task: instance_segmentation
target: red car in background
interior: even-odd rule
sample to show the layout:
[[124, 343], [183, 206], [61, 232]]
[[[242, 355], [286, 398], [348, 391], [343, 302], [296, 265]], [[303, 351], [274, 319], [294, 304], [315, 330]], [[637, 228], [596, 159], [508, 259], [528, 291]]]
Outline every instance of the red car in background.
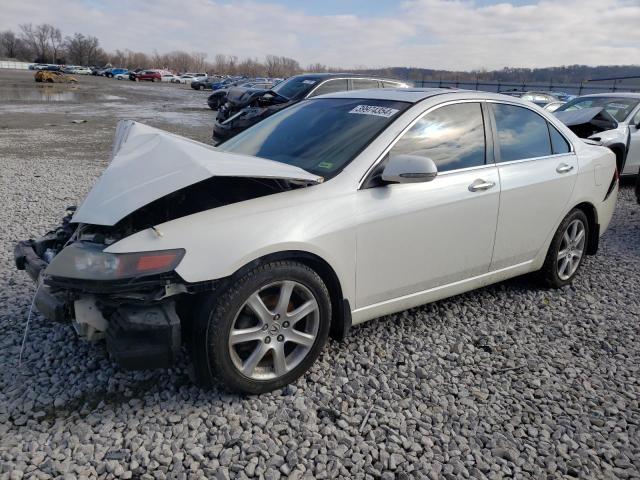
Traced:
[[150, 70], [144, 70], [139, 72], [135, 73], [134, 78], [129, 77], [131, 80], [140, 81], [145, 81], [143, 80], [155, 82], [156, 81], [160, 82], [162, 77], [160, 71]]

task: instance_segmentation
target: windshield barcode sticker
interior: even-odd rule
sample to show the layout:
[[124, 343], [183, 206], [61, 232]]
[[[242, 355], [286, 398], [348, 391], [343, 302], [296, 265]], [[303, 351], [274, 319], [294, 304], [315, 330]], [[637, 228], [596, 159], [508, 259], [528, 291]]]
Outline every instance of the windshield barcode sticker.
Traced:
[[400, 110], [387, 107], [367, 105], [358, 105], [348, 113], [370, 115], [379, 116], [383, 117], [388, 118], [395, 114]]

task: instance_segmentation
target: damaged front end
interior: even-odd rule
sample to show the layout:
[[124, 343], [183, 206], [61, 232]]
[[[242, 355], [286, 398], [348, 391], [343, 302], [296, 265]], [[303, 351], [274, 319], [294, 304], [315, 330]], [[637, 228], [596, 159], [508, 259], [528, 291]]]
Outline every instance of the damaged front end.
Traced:
[[630, 133], [628, 128], [618, 123], [615, 118], [610, 115], [604, 107], [594, 107], [574, 110], [558, 111], [554, 112], [555, 116], [563, 122], [575, 134], [589, 143], [594, 142], [599, 145], [607, 147], [615, 153], [618, 172], [623, 172], [630, 143]]
[[110, 254], [103, 250], [116, 240], [97, 231], [93, 226], [72, 224], [68, 213], [60, 227], [39, 239], [23, 241], [17, 244], [13, 253], [18, 270], [26, 270], [38, 285], [34, 301], [35, 308], [48, 320], [72, 324], [80, 338], [90, 341], [105, 339], [110, 354], [125, 369], [138, 369], [168, 367], [173, 364], [181, 344], [181, 323], [177, 311], [180, 296], [195, 292], [194, 287], [186, 285], [173, 270], [184, 254], [183, 250], [140, 252], [129, 254]]
[[[48, 320], [71, 323], [80, 337], [89, 341], [106, 340], [108, 351], [124, 369], [166, 368], [173, 364], [181, 345], [182, 330], [189, 317], [194, 295], [215, 289], [219, 279], [196, 283], [185, 282], [175, 270], [187, 252], [184, 248], [159, 249], [153, 240], [162, 237], [162, 224], [204, 211], [321, 182], [321, 178], [301, 169], [276, 162], [217, 151], [211, 147], [134, 122], [125, 122], [118, 125], [111, 163], [78, 208], [70, 207], [59, 226], [42, 237], [19, 242], [15, 247], [14, 256], [17, 269], [26, 271], [38, 285], [34, 305]], [[108, 250], [126, 237], [149, 230], [149, 244], [140, 251], [115, 253]]]

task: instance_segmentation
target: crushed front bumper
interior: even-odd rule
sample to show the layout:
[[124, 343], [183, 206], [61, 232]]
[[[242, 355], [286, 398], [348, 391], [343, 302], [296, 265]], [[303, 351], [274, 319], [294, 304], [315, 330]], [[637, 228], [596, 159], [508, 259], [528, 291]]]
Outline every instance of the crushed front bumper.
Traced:
[[14, 258], [17, 269], [26, 271], [38, 285], [34, 305], [39, 312], [50, 321], [71, 323], [80, 337], [86, 340], [106, 339], [108, 351], [121, 367], [131, 370], [172, 367], [181, 346], [181, 328], [180, 319], [176, 312], [176, 301], [173, 296], [163, 297], [156, 294], [168, 283], [167, 278], [156, 278], [138, 282], [96, 283], [50, 277], [45, 273], [48, 263], [37, 254], [34, 241], [29, 240], [18, 243], [14, 249]]

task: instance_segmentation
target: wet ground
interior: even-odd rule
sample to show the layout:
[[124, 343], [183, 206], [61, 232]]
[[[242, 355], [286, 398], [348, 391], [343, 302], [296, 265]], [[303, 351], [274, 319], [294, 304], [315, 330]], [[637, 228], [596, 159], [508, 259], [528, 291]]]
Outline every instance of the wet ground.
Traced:
[[[47, 145], [67, 144], [73, 142], [88, 150], [85, 155], [92, 157], [104, 156], [108, 151], [115, 126], [120, 119], [133, 119], [205, 142], [209, 142], [215, 114], [206, 105], [207, 92], [194, 90], [186, 85], [163, 83], [120, 81], [103, 77], [78, 76], [78, 84], [44, 84], [34, 82], [32, 71], [20, 71], [0, 70], [0, 151], [5, 155], [19, 154], [23, 156], [33, 154], [36, 158], [42, 143], [20, 141], [25, 135], [45, 138]], [[72, 123], [83, 120], [87, 123]]]

